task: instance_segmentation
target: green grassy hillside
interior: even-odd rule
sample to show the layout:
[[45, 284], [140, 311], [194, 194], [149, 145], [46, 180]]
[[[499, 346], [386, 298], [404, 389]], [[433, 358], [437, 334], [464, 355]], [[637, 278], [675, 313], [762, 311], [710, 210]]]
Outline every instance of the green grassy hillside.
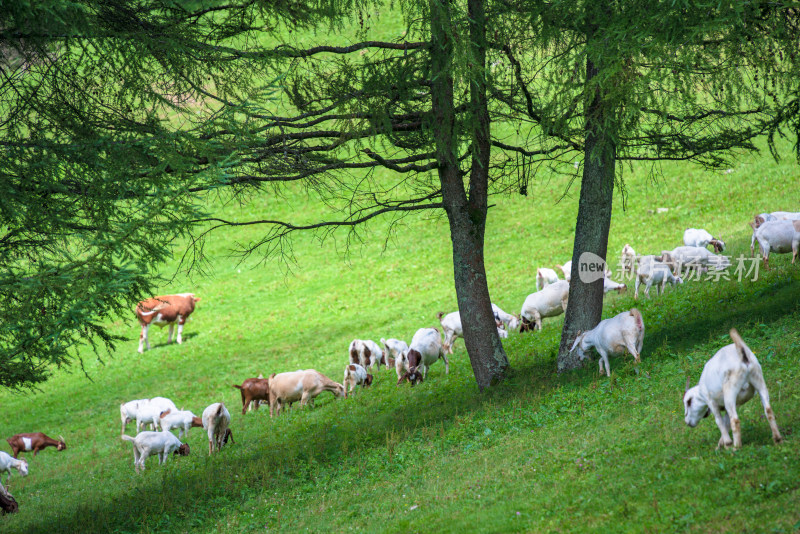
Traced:
[[[258, 228], [217, 232], [208, 240], [209, 275], [188, 275], [177, 267], [184, 248], [175, 246], [176, 262], [163, 271], [175, 279], [162, 292], [193, 291], [202, 299], [186, 328], [183, 345], [166, 345], [166, 330], [151, 329], [152, 351], [137, 355], [138, 326], [133, 314], [114, 323], [118, 332], [131, 338], [100, 363], [87, 352], [84, 365], [88, 378], [77, 368], [57, 372], [39, 393], [0, 393], [0, 437], [33, 430], [65, 436], [69, 448], [61, 454], [50, 448], [31, 461], [29, 477], [11, 476], [11, 489], [21, 506], [18, 515], [0, 518], [2, 532], [71, 532], [408, 531], [707, 531], [789, 532], [800, 528], [800, 447], [794, 431], [800, 423], [800, 305], [800, 268], [786, 256], [774, 257], [772, 272], [759, 272], [757, 281], [690, 282], [657, 298], [634, 302], [632, 293], [606, 296], [604, 317], [637, 305], [647, 326], [641, 366], [627, 358], [611, 358], [612, 378], [598, 376], [596, 361], [561, 377], [554, 373], [561, 319], [546, 320], [543, 332], [510, 335], [504, 342], [513, 370], [507, 381], [488, 392], [477, 392], [462, 341], [457, 342], [448, 377], [440, 363], [433, 366], [426, 383], [396, 388], [394, 371], [380, 371], [374, 386], [345, 401], [321, 396], [313, 409], [296, 409], [275, 420], [265, 410], [241, 416], [239, 392], [230, 386], [250, 376], [312, 367], [340, 381], [352, 338], [411, 337], [417, 328], [436, 325], [436, 312], [456, 310], [449, 236], [442, 214], [406, 219], [387, 240], [387, 221], [376, 221], [349, 250], [345, 233], [321, 242], [308, 235], [296, 239], [292, 265], [252, 258], [239, 265], [229, 245], [258, 238]], [[744, 158], [730, 173], [712, 173], [684, 165], [665, 166], [663, 178], [652, 183], [645, 168], [627, 169], [627, 210], [617, 197], [609, 246], [615, 260], [625, 242], [643, 254], [679, 246], [685, 227], [703, 227], [725, 240], [732, 255], [749, 254], [749, 219], [760, 211], [797, 210], [798, 165], [790, 159], [777, 164], [763, 155]], [[487, 267], [493, 302], [517, 314], [526, 295], [535, 290], [535, 269], [570, 259], [578, 190], [559, 202], [567, 179], [542, 177], [527, 197], [497, 198], [487, 228]], [[692, 430], [684, 425], [681, 397], [687, 372], [696, 381], [706, 360], [725, 344], [729, 328], [735, 325], [761, 361], [785, 443], [775, 447], [757, 398], [742, 409], [744, 447], [739, 452], [715, 451], [719, 433], [711, 418]], [[119, 402], [163, 394], [199, 415], [207, 405], [222, 400], [230, 408], [236, 443], [209, 459], [203, 431], [194, 428], [188, 440], [193, 453], [161, 467], [151, 458], [143, 475], [133, 473], [131, 445], [119, 439]], [[246, 206], [220, 207], [227, 218], [243, 220], [266, 212], [273, 218], [309, 217], [323, 208], [297, 190], [282, 197], [261, 198]]]

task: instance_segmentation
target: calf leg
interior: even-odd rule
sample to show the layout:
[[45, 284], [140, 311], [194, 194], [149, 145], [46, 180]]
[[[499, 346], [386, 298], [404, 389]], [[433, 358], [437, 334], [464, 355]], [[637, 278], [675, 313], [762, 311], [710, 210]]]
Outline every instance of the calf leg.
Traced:
[[172, 342], [174, 327], [174, 323], [170, 323], [169, 325], [168, 338], [168, 344], [171, 344]]
[[440, 354], [440, 358], [444, 360], [445, 364], [446, 372], [446, 374], [449, 374], [449, 362], [446, 356], [443, 351]]
[[641, 363], [640, 354], [640, 348], [637, 347], [633, 340], [626, 336], [623, 339], [628, 350], [634, 357], [636, 363]]
[[750, 382], [758, 393], [771, 429], [774, 443], [780, 443], [783, 439], [779, 431], [774, 414], [770, 404], [769, 395], [763, 376], [761, 372], [752, 372], [750, 378]]
[[640, 280], [638, 276], [636, 276], [635, 281], [635, 286], [634, 299], [638, 301], [639, 296], [639, 292]]
[[539, 330], [540, 332], [542, 329], [542, 320], [541, 315], [538, 310], [534, 310], [533, 315], [533, 319], [535, 324], [535, 328]]
[[737, 393], [740, 388], [734, 387], [725, 388], [723, 385], [723, 393], [725, 409], [730, 419], [730, 425], [733, 437], [733, 448], [737, 449], [741, 448], [741, 426], [736, 407], [736, 401]]
[[181, 316], [178, 316], [177, 340], [177, 344], [182, 344], [182, 332], [185, 321], [185, 318]]
[[148, 350], [150, 349], [149, 341], [148, 336], [148, 331], [149, 325], [142, 325], [140, 335], [139, 345], [138, 352], [143, 354], [143, 345], [146, 345]]

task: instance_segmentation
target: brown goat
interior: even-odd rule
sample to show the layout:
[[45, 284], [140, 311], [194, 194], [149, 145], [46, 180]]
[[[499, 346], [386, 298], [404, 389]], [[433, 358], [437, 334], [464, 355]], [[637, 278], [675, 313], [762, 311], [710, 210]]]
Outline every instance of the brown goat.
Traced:
[[259, 406], [259, 401], [269, 401], [269, 379], [259, 378], [248, 378], [240, 385], [231, 385], [240, 390], [243, 405], [242, 414], [244, 415], [249, 407], [256, 411]]
[[51, 446], [56, 447], [59, 452], [66, 449], [64, 438], [60, 435], [60, 440], [56, 440], [40, 432], [34, 433], [25, 433], [17, 434], [6, 439], [12, 449], [13, 457], [16, 458], [20, 452], [33, 451], [35, 457], [39, 450]]

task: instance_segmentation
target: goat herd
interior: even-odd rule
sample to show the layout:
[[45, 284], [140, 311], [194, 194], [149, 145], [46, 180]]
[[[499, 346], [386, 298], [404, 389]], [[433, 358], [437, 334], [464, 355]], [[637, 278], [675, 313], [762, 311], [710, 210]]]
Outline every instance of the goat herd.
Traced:
[[[381, 339], [383, 349], [375, 341], [355, 339], [349, 345], [349, 362], [345, 367], [342, 385], [314, 370], [301, 370], [248, 379], [234, 387], [240, 389], [243, 415], [263, 403], [269, 403], [270, 416], [295, 402], [312, 405], [316, 396], [326, 391], [347, 398], [357, 386], [368, 387], [375, 377], [367, 371], [375, 367], [395, 367], [398, 386], [407, 381], [413, 385], [426, 379], [429, 367], [441, 358], [445, 363], [445, 373], [449, 373], [448, 353], [452, 355], [454, 340], [463, 335], [460, 316], [458, 311], [437, 314], [444, 333], [444, 340], [437, 328], [420, 328], [409, 344], [397, 339]], [[720, 349], [705, 365], [698, 384], [691, 389], [688, 377], [684, 396], [685, 422], [692, 428], [711, 412], [721, 432], [718, 447], [741, 447], [740, 421], [736, 409], [758, 392], [776, 444], [782, 440], [769, 400], [769, 395], [758, 360], [736, 331], [732, 329], [730, 335], [734, 343]], [[189, 445], [180, 441], [192, 427], [203, 427], [208, 435], [209, 455], [233, 439], [230, 424], [231, 415], [222, 402], [210, 404], [199, 418], [190, 411], [181, 410], [169, 399], [157, 397], [131, 401], [120, 405], [122, 439], [133, 443], [135, 470], [143, 470], [147, 456], [158, 455], [160, 464], [164, 463], [170, 454], [189, 455]], [[660, 296], [666, 284], [681, 284], [684, 269], [722, 270], [730, 266], [729, 258], [709, 252], [706, 248], [710, 244], [716, 253], [724, 251], [725, 243], [704, 230], [688, 229], [684, 234], [684, 245], [657, 255], [638, 256], [628, 243], [623, 247], [620, 263], [623, 272], [635, 273], [635, 299], [641, 283], [647, 296], [652, 285], [656, 285]], [[537, 291], [526, 298], [519, 316], [508, 314], [492, 303], [499, 336], [506, 339], [510, 330], [524, 331], [542, 328], [542, 319], [563, 314], [566, 308], [571, 276], [571, 261], [560, 267], [565, 279], [561, 280], [553, 269], [537, 269]], [[629, 352], [639, 363], [644, 336], [644, 323], [641, 313], [635, 308], [602, 321], [592, 330], [578, 334], [571, 348], [583, 360], [592, 347], [599, 353], [600, 374], [611, 375], [608, 357]], [[139, 353], [150, 347], [147, 334], [150, 325], [169, 326], [168, 342], [172, 342], [173, 328], [177, 323], [177, 342], [181, 343], [182, 328], [199, 300], [191, 292], [151, 298], [139, 303], [135, 310], [141, 326]], [[800, 238], [800, 213], [775, 212], [759, 214], [750, 223], [753, 231], [751, 253], [757, 240], [767, 269], [770, 252], [793, 253], [792, 264], [797, 257]], [[28, 472], [27, 461], [16, 459], [20, 452], [33, 452], [33, 457], [46, 446], [66, 450], [65, 439], [55, 440], [42, 433], [16, 434], [7, 439], [14, 456], [0, 450], [0, 473], [16, 469], [24, 477]], [[625, 290], [626, 286], [611, 280], [607, 269], [604, 276], [604, 292]], [[125, 435], [126, 424], [135, 421], [138, 434], [134, 437]], [[154, 431], [141, 431], [149, 423]], [[171, 431], [179, 429], [177, 438]]]

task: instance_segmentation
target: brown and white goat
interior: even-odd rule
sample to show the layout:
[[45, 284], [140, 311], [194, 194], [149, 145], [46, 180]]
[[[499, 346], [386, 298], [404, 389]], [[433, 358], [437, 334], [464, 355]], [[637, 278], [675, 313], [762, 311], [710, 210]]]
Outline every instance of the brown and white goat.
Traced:
[[158, 296], [139, 302], [135, 309], [141, 328], [138, 352], [143, 354], [143, 345], [150, 349], [148, 334], [149, 325], [162, 326], [169, 325], [168, 343], [171, 343], [174, 325], [178, 324], [176, 343], [182, 344], [182, 332], [184, 324], [194, 310], [196, 304], [200, 299], [195, 297], [192, 292], [172, 295]]
[[446, 374], [449, 374], [449, 364], [439, 331], [435, 328], [422, 328], [417, 331], [412, 339], [409, 349], [406, 354], [406, 363], [408, 370], [398, 379], [397, 386], [406, 381], [410, 382], [412, 386], [419, 382], [423, 382], [427, 376], [428, 368], [434, 363], [440, 359], [444, 360]]
[[58, 452], [66, 449], [66, 445], [63, 436], [59, 436], [60, 440], [56, 440], [40, 432], [34, 433], [25, 433], [17, 434], [6, 439], [12, 449], [13, 457], [16, 458], [20, 452], [26, 452], [33, 451], [33, 457], [43, 448], [52, 446], [57, 448]]

